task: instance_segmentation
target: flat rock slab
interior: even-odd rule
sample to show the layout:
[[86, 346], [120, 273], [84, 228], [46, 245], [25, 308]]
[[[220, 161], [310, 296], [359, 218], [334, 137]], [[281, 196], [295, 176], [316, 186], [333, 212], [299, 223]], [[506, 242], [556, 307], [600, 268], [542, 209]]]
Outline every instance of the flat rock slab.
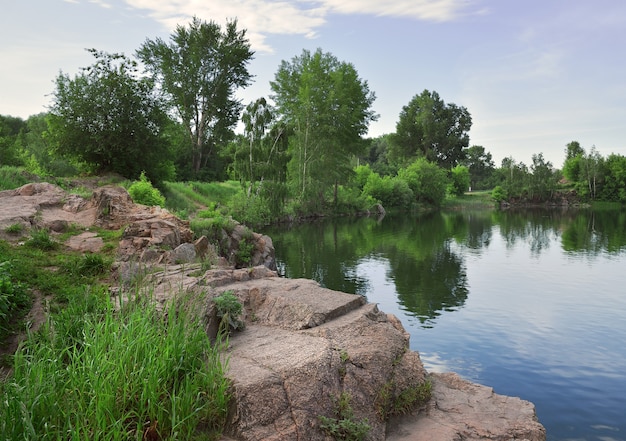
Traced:
[[70, 237], [66, 242], [66, 246], [75, 251], [95, 253], [100, 252], [104, 246], [104, 242], [102, 238], [97, 236], [99, 234], [92, 232], [85, 232], [78, 235]]
[[431, 374], [432, 390], [432, 398], [426, 409], [415, 416], [407, 416], [389, 425], [387, 441], [470, 441], [487, 440], [506, 441], [513, 440], [544, 441], [546, 437], [545, 428], [537, 421], [534, 404], [516, 397], [511, 397], [495, 394], [492, 388], [472, 383], [462, 379], [453, 372], [443, 374]]

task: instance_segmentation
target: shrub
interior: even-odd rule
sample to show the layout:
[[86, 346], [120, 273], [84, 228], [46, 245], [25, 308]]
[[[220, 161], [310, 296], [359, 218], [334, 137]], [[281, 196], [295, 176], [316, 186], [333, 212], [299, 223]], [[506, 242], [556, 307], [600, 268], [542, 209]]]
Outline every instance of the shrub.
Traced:
[[449, 193], [453, 195], [459, 196], [464, 194], [469, 188], [470, 184], [470, 178], [469, 169], [465, 166], [459, 165], [450, 170], [450, 176]]
[[149, 206], [156, 206], [165, 207], [165, 199], [159, 190], [153, 187], [151, 183], [147, 178], [144, 172], [142, 172], [139, 181], [135, 181], [129, 188], [128, 191], [133, 201], [137, 203]]
[[508, 195], [506, 191], [503, 187], [498, 185], [492, 191], [491, 197], [495, 202], [499, 203], [506, 200], [508, 197]]
[[227, 332], [232, 329], [233, 330], [243, 329], [245, 325], [243, 321], [241, 321], [239, 317], [242, 313], [243, 307], [238, 298], [234, 295], [233, 291], [229, 290], [213, 298], [213, 302], [216, 304], [217, 316], [220, 320], [220, 327], [221, 331]]
[[353, 441], [363, 441], [371, 429], [367, 419], [356, 421], [354, 415], [350, 402], [350, 397], [347, 393], [343, 392], [336, 398], [335, 407], [335, 417], [331, 418], [319, 415], [320, 427], [326, 435], [331, 436], [336, 440]]

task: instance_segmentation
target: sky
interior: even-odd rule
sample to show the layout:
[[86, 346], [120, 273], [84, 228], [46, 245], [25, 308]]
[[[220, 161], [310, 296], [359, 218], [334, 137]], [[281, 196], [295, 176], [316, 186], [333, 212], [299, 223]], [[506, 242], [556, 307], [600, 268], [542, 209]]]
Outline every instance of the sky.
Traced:
[[530, 166], [534, 154], [540, 153], [558, 169], [563, 165], [566, 143], [576, 140], [588, 151], [594, 146], [603, 157], [613, 153], [626, 156], [626, 1], [616, 0], [214, 0], [4, 0], [0, 12], [0, 114], [25, 118], [48, 110], [55, 89], [54, 80], [62, 72], [72, 77], [95, 61], [85, 48], [133, 56], [145, 41], [159, 38], [168, 41], [177, 25], [188, 26], [193, 16], [222, 25], [235, 18], [240, 28], [245, 29], [255, 55], [248, 67], [255, 83], [237, 93], [244, 105], [262, 96], [270, 97], [270, 85], [281, 62], [301, 55], [303, 50], [321, 50], [351, 64], [377, 97], [372, 108], [380, 117], [370, 125], [368, 136], [374, 137], [394, 132], [402, 108], [425, 89], [437, 92], [443, 101], [465, 107], [471, 115], [470, 145], [482, 145], [492, 156], [497, 167], [506, 156]]

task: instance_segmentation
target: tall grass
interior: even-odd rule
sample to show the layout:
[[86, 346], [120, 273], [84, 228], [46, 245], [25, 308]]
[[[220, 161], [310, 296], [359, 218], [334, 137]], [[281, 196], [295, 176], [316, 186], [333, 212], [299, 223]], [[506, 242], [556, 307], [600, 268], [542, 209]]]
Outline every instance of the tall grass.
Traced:
[[228, 205], [233, 196], [242, 191], [241, 186], [238, 181], [216, 182], [211, 183], [194, 181], [192, 182], [166, 182], [164, 191], [166, 198], [166, 206], [171, 209], [176, 210], [184, 210], [191, 212], [203, 207], [213, 206], [217, 205], [224, 206]]
[[29, 173], [24, 169], [22, 168], [11, 166], [0, 166], [0, 190], [14, 189], [22, 186], [34, 180], [39, 180], [36, 176]]
[[93, 303], [93, 296], [86, 292], [84, 302], [79, 301], [67, 307], [65, 314], [58, 315], [36, 336], [31, 336], [26, 345], [15, 354], [14, 375], [0, 385], [0, 439], [31, 439], [52, 440], [63, 439], [118, 440], [169, 439], [174, 440], [217, 439], [226, 418], [229, 382], [225, 377], [218, 346], [212, 345], [198, 320], [184, 308], [169, 307], [165, 316], [149, 302], [133, 302], [125, 305], [121, 311], [114, 310], [107, 296], [96, 296], [100, 301]]

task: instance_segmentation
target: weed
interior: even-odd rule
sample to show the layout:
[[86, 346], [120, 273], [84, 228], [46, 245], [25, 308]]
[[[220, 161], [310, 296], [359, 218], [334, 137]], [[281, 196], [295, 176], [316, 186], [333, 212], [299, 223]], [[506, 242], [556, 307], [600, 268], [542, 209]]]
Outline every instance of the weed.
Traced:
[[105, 259], [102, 255], [89, 253], [84, 255], [71, 258], [67, 260], [63, 266], [66, 272], [75, 276], [90, 277], [101, 275], [107, 273], [112, 263], [109, 259]]
[[252, 260], [252, 256], [254, 251], [255, 245], [253, 241], [244, 237], [239, 243], [237, 251], [235, 255], [236, 261], [236, 266], [248, 266]]
[[8, 330], [8, 325], [12, 317], [18, 310], [22, 310], [30, 304], [30, 298], [24, 285], [15, 280], [11, 273], [13, 268], [12, 263], [8, 261], [0, 262], [0, 337], [4, 337]]
[[413, 385], [401, 391], [396, 396], [395, 392], [396, 386], [395, 381], [391, 379], [383, 385], [378, 394], [376, 400], [377, 413], [381, 421], [387, 421], [391, 416], [398, 415], [403, 415], [408, 413], [417, 406], [424, 404], [431, 398], [431, 392], [432, 386], [430, 381]]
[[14, 223], [5, 228], [5, 233], [10, 234], [18, 234], [22, 232], [24, 228], [23, 224], [18, 223]]
[[332, 437], [336, 440], [351, 441], [363, 441], [371, 429], [367, 419], [356, 421], [352, 407], [350, 403], [350, 398], [349, 394], [342, 392], [339, 396], [335, 398], [335, 417], [331, 418], [319, 415], [320, 427], [325, 434]]
[[242, 312], [243, 308], [242, 304], [234, 294], [232, 290], [228, 290], [213, 298], [213, 302], [216, 304], [217, 315], [220, 320], [220, 327], [222, 331], [227, 333], [230, 329], [236, 330], [243, 329], [245, 325], [239, 318]]
[[49, 232], [45, 229], [33, 229], [31, 232], [31, 238], [25, 242], [25, 245], [30, 247], [39, 249], [45, 251], [56, 249], [58, 245], [50, 236]]

